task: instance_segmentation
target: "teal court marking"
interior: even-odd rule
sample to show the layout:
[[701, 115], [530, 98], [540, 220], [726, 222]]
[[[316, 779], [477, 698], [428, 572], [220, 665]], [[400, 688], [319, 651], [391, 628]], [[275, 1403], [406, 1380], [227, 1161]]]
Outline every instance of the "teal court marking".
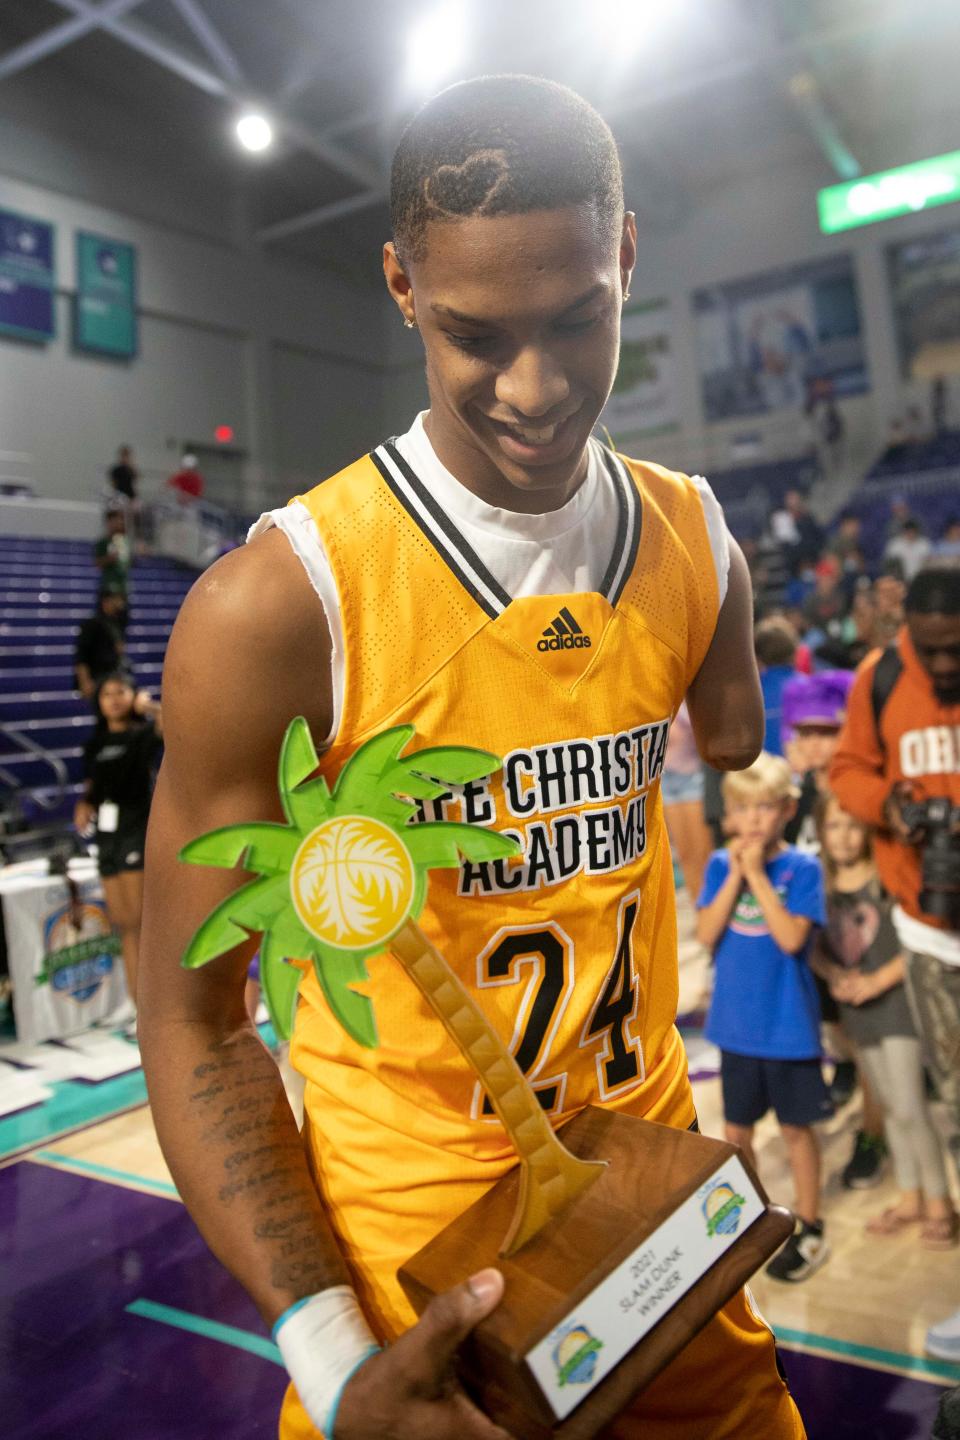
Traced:
[[124, 1307], [128, 1313], [169, 1325], [249, 1352], [282, 1367], [284, 1363], [278, 1347], [266, 1337], [173, 1307], [139, 1298]]
[[890, 1367], [930, 1381], [955, 1384], [960, 1381], [960, 1364], [855, 1343], [836, 1338], [774, 1325], [774, 1331], [777, 1341], [787, 1348], [794, 1347], [818, 1351], [844, 1358], [859, 1359], [875, 1365]]
[[[0, 1119], [0, 1164], [33, 1149], [147, 1104], [147, 1092], [142, 1070], [138, 1069], [95, 1083], [72, 1080], [44, 1082], [54, 1092], [49, 1100]], [[258, 1027], [264, 1043], [272, 1049], [276, 1047], [276, 1035], [268, 1021]]]
[[0, 1119], [0, 1162], [30, 1149], [146, 1104], [147, 1094], [142, 1070], [137, 1069], [98, 1083], [88, 1083], [70, 1080], [47, 1082], [54, 1093], [50, 1099], [30, 1108]]
[[181, 1198], [172, 1182], [159, 1180], [98, 1163], [82, 1158], [65, 1155], [55, 1150], [40, 1149], [32, 1152], [28, 1159], [46, 1161], [57, 1167], [70, 1169], [97, 1179], [131, 1184], [142, 1190], [176, 1200]]
[[[936, 1382], [954, 1382], [960, 1379], [960, 1365], [859, 1344], [783, 1327], [776, 1327], [777, 1340], [788, 1348], [793, 1345], [819, 1350], [841, 1357], [854, 1358], [907, 1370], [920, 1377]], [[168, 1325], [248, 1351], [279, 1365], [284, 1365], [278, 1346], [265, 1337], [173, 1307], [139, 1298], [125, 1307], [127, 1312]]]

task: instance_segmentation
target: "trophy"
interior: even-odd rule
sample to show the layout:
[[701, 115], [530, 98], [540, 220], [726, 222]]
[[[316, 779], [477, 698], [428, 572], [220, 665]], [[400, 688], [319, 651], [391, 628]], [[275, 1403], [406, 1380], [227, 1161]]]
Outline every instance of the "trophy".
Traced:
[[276, 1031], [290, 1036], [301, 975], [311, 964], [335, 1018], [360, 1045], [375, 1047], [377, 1038], [372, 1002], [351, 987], [367, 978], [366, 959], [391, 949], [477, 1074], [518, 1155], [520, 1164], [404, 1265], [397, 1276], [418, 1314], [433, 1296], [490, 1264], [501, 1268], [507, 1282], [502, 1303], [467, 1339], [458, 1356], [463, 1383], [489, 1415], [523, 1440], [589, 1440], [624, 1409], [792, 1232], [792, 1215], [770, 1204], [755, 1173], [733, 1145], [597, 1106], [588, 1106], [557, 1133], [510, 1052], [449, 965], [416, 923], [426, 900], [428, 870], [517, 855], [518, 842], [484, 826], [450, 821], [416, 821], [416, 803], [500, 770], [498, 757], [470, 747], [442, 746], [402, 754], [416, 733], [411, 725], [396, 726], [371, 738], [352, 755], [331, 790], [321, 776], [306, 720], [298, 716], [287, 729], [280, 756], [279, 787], [286, 823], [255, 823], [222, 827], [187, 844], [179, 858], [192, 863], [245, 869], [257, 876], [217, 906], [194, 936], [181, 963], [194, 969], [259, 932], [261, 986]]

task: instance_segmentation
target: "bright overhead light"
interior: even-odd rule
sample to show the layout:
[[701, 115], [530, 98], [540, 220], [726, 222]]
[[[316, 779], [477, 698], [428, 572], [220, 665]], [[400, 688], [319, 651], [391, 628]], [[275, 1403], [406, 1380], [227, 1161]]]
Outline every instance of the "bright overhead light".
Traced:
[[407, 40], [407, 71], [411, 84], [418, 89], [432, 89], [460, 66], [465, 53], [467, 28], [464, 3], [460, 0], [441, 0], [414, 23]]
[[241, 116], [235, 123], [235, 133], [242, 146], [249, 151], [256, 153], [263, 151], [272, 144], [274, 136], [271, 124], [262, 114], [250, 112]]
[[690, 17], [690, 0], [671, 0], [667, 3], [654, 4], [649, 0], [642, 6], [635, 0], [591, 0], [589, 12], [595, 33], [606, 38], [613, 48], [613, 58], [621, 60], [633, 56], [642, 49], [654, 53], [658, 52]]

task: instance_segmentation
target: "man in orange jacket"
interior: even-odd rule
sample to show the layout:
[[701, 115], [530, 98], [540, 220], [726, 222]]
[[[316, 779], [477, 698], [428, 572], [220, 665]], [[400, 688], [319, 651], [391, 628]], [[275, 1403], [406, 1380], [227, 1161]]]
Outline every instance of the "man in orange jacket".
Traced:
[[[960, 1153], [960, 565], [943, 560], [919, 572], [910, 585], [905, 600], [905, 623], [891, 649], [873, 652], [860, 667], [849, 696], [847, 717], [829, 773], [829, 786], [845, 810], [875, 829], [875, 855], [881, 881], [894, 899], [893, 917], [907, 960], [907, 981], [928, 1064], [951, 1114], [954, 1153]], [[928, 1332], [927, 1348], [949, 1359], [960, 1359], [960, 1311]], [[925, 805], [942, 801], [939, 818]]]

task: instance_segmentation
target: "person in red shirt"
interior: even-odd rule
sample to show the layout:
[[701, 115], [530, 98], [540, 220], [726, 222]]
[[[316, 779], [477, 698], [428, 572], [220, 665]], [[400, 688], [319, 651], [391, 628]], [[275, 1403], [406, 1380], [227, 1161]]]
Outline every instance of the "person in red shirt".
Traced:
[[179, 492], [182, 498], [196, 500], [202, 497], [204, 489], [203, 477], [198, 470], [196, 457], [191, 454], [185, 454], [182, 459], [180, 470], [170, 477], [167, 485]]
[[[955, 884], [960, 864], [960, 568], [956, 562], [941, 560], [920, 571], [909, 586], [904, 603], [906, 621], [892, 648], [871, 654], [860, 667], [849, 696], [847, 718], [829, 772], [829, 786], [844, 809], [875, 829], [875, 856], [881, 882], [894, 900], [893, 920], [907, 959], [907, 982], [928, 1066], [950, 1113], [953, 1151], [960, 1152], [960, 884]], [[907, 805], [939, 798], [954, 807], [940, 868], [936, 886], [925, 883], [923, 857], [931, 832], [913, 824]], [[934, 1352], [960, 1356], [960, 1311], [929, 1332], [926, 1345]]]

